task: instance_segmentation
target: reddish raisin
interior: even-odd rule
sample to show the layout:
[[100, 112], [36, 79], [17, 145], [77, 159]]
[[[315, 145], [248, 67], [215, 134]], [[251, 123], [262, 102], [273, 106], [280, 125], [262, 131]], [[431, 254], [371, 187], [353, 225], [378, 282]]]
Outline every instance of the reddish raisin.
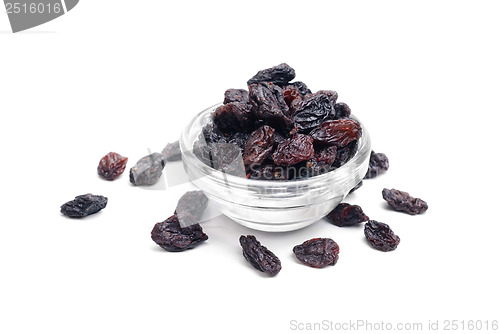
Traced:
[[339, 120], [331, 120], [323, 122], [319, 127], [311, 131], [310, 135], [311, 135], [316, 143], [326, 145], [345, 146], [351, 142], [360, 138], [362, 131], [360, 124], [354, 120], [350, 119], [343, 119]]
[[364, 234], [370, 244], [376, 249], [383, 251], [390, 251], [396, 249], [400, 242], [399, 236], [395, 235], [391, 228], [386, 224], [378, 222], [374, 220], [369, 220], [365, 225]]
[[241, 235], [239, 241], [243, 251], [243, 255], [245, 258], [254, 268], [271, 276], [275, 276], [280, 272], [281, 268], [281, 262], [278, 257], [269, 250], [264, 246], [252, 235], [246, 235], [248, 236]]
[[104, 179], [112, 181], [119, 177], [125, 170], [128, 159], [127, 157], [124, 157], [117, 153], [110, 152], [101, 159], [98, 166], [97, 170], [99, 175], [103, 177]]
[[272, 154], [274, 143], [274, 138], [275, 130], [267, 125], [264, 125], [252, 133], [246, 143], [243, 155], [243, 161], [246, 166], [254, 166], [259, 165]]
[[286, 139], [279, 144], [273, 154], [272, 157], [274, 161], [277, 165], [284, 166], [290, 166], [298, 163], [304, 161], [311, 159], [314, 155], [313, 141], [312, 137], [307, 135], [301, 134], [295, 134], [292, 138]]
[[250, 79], [246, 82], [249, 87], [250, 85], [262, 82], [271, 82], [277, 85], [283, 86], [287, 84], [287, 83], [295, 78], [295, 70], [286, 63], [283, 63], [276, 66], [260, 71]]
[[308, 266], [316, 268], [323, 268], [330, 265], [332, 266], [337, 263], [339, 255], [339, 247], [336, 242], [329, 238], [314, 238], [294, 247], [293, 251], [299, 261]]
[[333, 164], [336, 158], [337, 151], [337, 147], [335, 146], [330, 146], [325, 148], [324, 148], [317, 151], [314, 157], [316, 161], [320, 162], [324, 162], [331, 165]]
[[383, 199], [388, 203], [391, 208], [398, 211], [402, 211], [412, 215], [420, 214], [424, 212], [428, 209], [427, 203], [419, 198], [415, 198], [411, 196], [406, 192], [394, 189], [390, 189], [384, 188], [382, 192]]
[[369, 167], [367, 171], [367, 173], [364, 178], [366, 179], [370, 179], [375, 177], [383, 173], [388, 170], [389, 166], [389, 161], [387, 157], [384, 153], [376, 153], [372, 150], [371, 153], [369, 163]]
[[208, 239], [208, 237], [203, 231], [202, 227], [198, 224], [192, 224], [183, 228], [179, 222], [178, 216], [175, 214], [166, 220], [156, 224], [151, 232], [151, 237], [154, 242], [167, 251], [176, 252], [182, 251], [193, 248], [197, 246]]
[[328, 220], [333, 224], [340, 227], [351, 226], [356, 225], [362, 222], [369, 220], [369, 217], [365, 215], [361, 207], [357, 205], [351, 205], [347, 203], [341, 203], [327, 215]]

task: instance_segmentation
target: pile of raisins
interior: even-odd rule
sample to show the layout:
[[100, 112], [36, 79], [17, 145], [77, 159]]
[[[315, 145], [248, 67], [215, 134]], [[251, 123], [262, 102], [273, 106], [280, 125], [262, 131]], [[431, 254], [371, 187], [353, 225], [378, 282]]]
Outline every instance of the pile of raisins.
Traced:
[[284, 63], [268, 69], [262, 70], [247, 81], [248, 89], [229, 89], [225, 92], [223, 104], [214, 111], [212, 121], [205, 125], [199, 139], [194, 146], [194, 152], [201, 161], [214, 168], [229, 174], [260, 180], [288, 180], [301, 179], [329, 172], [343, 165], [356, 153], [358, 140], [361, 136], [362, 129], [359, 123], [351, 117], [351, 111], [347, 104], [337, 101], [338, 93], [330, 90], [321, 90], [314, 93], [301, 81], [290, 82], [295, 78], [295, 70]]

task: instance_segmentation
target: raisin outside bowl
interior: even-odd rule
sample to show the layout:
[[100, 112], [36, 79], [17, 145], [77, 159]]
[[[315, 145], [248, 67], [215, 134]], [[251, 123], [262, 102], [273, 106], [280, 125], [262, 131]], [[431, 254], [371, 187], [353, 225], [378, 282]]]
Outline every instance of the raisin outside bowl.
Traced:
[[362, 135], [358, 142], [358, 150], [352, 158], [342, 166], [330, 172], [302, 180], [283, 181], [255, 180], [224, 173], [205, 164], [193, 153], [193, 148], [202, 131], [203, 126], [211, 121], [211, 116], [220, 103], [203, 111], [193, 118], [183, 131], [180, 140], [183, 164], [191, 182], [205, 193], [216, 207], [225, 215], [240, 224], [256, 230], [279, 232], [295, 230], [309, 225], [319, 220], [325, 216], [339, 204], [349, 192], [353, 188], [361, 181], [367, 172], [371, 149], [371, 142], [368, 132], [362, 123], [357, 120], [362, 125]]

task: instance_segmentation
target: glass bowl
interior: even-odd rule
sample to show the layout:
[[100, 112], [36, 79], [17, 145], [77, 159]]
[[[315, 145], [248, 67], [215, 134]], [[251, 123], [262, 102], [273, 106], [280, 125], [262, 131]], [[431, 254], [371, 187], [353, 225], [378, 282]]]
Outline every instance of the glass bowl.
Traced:
[[180, 140], [183, 164], [191, 182], [205, 193], [215, 206], [225, 215], [240, 224], [256, 230], [278, 232], [295, 230], [309, 225], [323, 218], [341, 202], [353, 187], [361, 181], [367, 172], [371, 150], [371, 142], [368, 132], [361, 122], [362, 135], [358, 142], [358, 150], [352, 158], [342, 166], [327, 173], [305, 179], [288, 181], [254, 180], [228, 174], [210, 167], [200, 161], [193, 152], [193, 145], [200, 135], [204, 125], [211, 120], [211, 115], [221, 103], [203, 110], [189, 123], [183, 131]]

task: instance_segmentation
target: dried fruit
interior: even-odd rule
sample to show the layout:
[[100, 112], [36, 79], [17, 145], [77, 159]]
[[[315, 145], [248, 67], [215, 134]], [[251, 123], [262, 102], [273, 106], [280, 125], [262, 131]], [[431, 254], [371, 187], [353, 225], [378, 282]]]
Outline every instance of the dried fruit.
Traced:
[[246, 235], [248, 236], [241, 235], [239, 241], [243, 251], [243, 255], [245, 258], [254, 268], [271, 276], [277, 275], [281, 269], [281, 262], [278, 257], [269, 250], [258, 241], [255, 236], [251, 235]]
[[378, 222], [374, 220], [369, 220], [365, 225], [364, 232], [365, 236], [370, 244], [375, 248], [382, 251], [390, 251], [396, 249], [400, 242], [399, 236], [395, 235], [391, 228], [386, 224]]
[[275, 129], [272, 128], [266, 125], [264, 125], [258, 129], [251, 133], [251, 134], [245, 145], [243, 156], [243, 161], [246, 166], [257, 166], [263, 163], [263, 161], [269, 157], [272, 153], [273, 148], [274, 144], [274, 139]]
[[233, 102], [249, 103], [249, 98], [248, 91], [243, 89], [229, 89], [225, 91], [223, 104], [224, 103], [225, 104]]
[[362, 222], [369, 220], [369, 217], [365, 215], [361, 207], [357, 205], [351, 205], [348, 203], [340, 203], [337, 207], [332, 210], [327, 216], [328, 220], [333, 224], [340, 227], [351, 226], [356, 225]]
[[398, 211], [402, 211], [412, 215], [420, 214], [424, 212], [428, 209], [427, 203], [419, 198], [415, 198], [411, 196], [406, 192], [394, 189], [390, 189], [384, 188], [382, 192], [383, 199], [388, 203], [391, 208]]
[[347, 146], [337, 148], [337, 152], [335, 160], [333, 164], [333, 167], [337, 168], [343, 165], [350, 159], [354, 156], [357, 150], [357, 146], [358, 142], [359, 141], [355, 140], [346, 145]]
[[249, 96], [253, 112], [255, 113], [256, 117], [261, 119], [269, 125], [278, 129], [290, 129], [293, 123], [289, 116], [289, 109], [284, 99], [283, 91], [280, 87], [269, 82], [264, 82], [257, 84], [249, 85]]
[[351, 110], [349, 106], [346, 104], [342, 102], [341, 102], [334, 104], [335, 116], [336, 119], [349, 118], [351, 114]]
[[294, 86], [288, 85], [283, 88], [283, 93], [284, 99], [286, 103], [289, 108], [289, 112], [292, 117], [296, 112], [298, 108], [299, 108], [302, 101], [302, 96], [298, 88]]
[[306, 84], [300, 81], [296, 81], [288, 84], [290, 86], [296, 87], [299, 91], [302, 96], [304, 96], [312, 93], [310, 89], [308, 88]]
[[330, 165], [332, 165], [334, 162], [336, 158], [337, 152], [337, 147], [335, 146], [330, 146], [324, 148], [317, 151], [314, 157], [315, 160], [319, 162], [324, 162]]
[[323, 268], [330, 265], [332, 266], [337, 263], [339, 255], [339, 247], [336, 242], [329, 238], [314, 238], [294, 247], [293, 252], [299, 261], [308, 266], [316, 268]]
[[201, 189], [197, 191], [189, 191], [184, 194], [178, 201], [175, 212], [177, 214], [188, 212], [198, 221], [200, 220], [205, 210], [208, 205], [208, 199]]
[[323, 94], [327, 96], [330, 101], [332, 109], [330, 116], [333, 119], [335, 115], [336, 111], [334, 108], [336, 102], [338, 97], [338, 93], [336, 91], [328, 90], [320, 90], [315, 94]]
[[156, 223], [151, 233], [152, 240], [165, 250], [173, 252], [178, 252], [193, 248], [197, 246], [208, 239], [208, 236], [203, 231], [202, 227], [198, 224], [193, 224], [186, 227], [181, 227], [179, 221], [178, 216], [174, 214], [166, 220], [162, 222]]
[[295, 114], [294, 119], [295, 124], [299, 130], [303, 131], [312, 129], [316, 127], [322, 123], [329, 116], [333, 109], [333, 105], [327, 95], [319, 93], [316, 93], [305, 96], [300, 106]]
[[225, 173], [236, 176], [245, 177], [246, 173], [240, 148], [232, 143], [212, 143], [210, 145], [211, 151], [212, 167]]
[[214, 116], [214, 122], [217, 127], [222, 131], [227, 132], [233, 132], [240, 131], [246, 132], [251, 129], [254, 122], [254, 114], [252, 110], [250, 105], [246, 103], [235, 102], [231, 102], [218, 107], [215, 111]]
[[74, 218], [81, 218], [98, 212], [106, 207], [108, 199], [106, 197], [98, 195], [94, 195], [89, 193], [89, 194], [82, 195], [75, 197], [75, 199], [66, 203], [61, 206], [61, 213], [69, 217]]
[[130, 169], [130, 182], [136, 186], [153, 185], [156, 183], [161, 176], [164, 166], [164, 159], [162, 154], [158, 153], [153, 153], [139, 160], [135, 166]]
[[243, 152], [245, 145], [247, 141], [250, 136], [250, 134], [242, 132], [238, 132], [236, 133], [230, 137], [229, 142], [230, 143], [235, 145], [239, 147], [241, 150]]
[[279, 144], [274, 152], [272, 156], [273, 160], [277, 165], [282, 166], [290, 166], [298, 163], [304, 161], [311, 159], [314, 155], [313, 141], [312, 137], [307, 135], [301, 134], [295, 134], [292, 138], [286, 139]]
[[249, 87], [250, 85], [262, 82], [271, 82], [277, 85], [283, 86], [287, 84], [287, 83], [295, 78], [295, 70], [286, 63], [283, 63], [276, 66], [260, 71], [250, 79], [246, 82]]
[[389, 166], [389, 161], [387, 157], [384, 153], [376, 153], [372, 150], [371, 153], [369, 163], [369, 167], [367, 171], [367, 173], [364, 178], [366, 179], [370, 179], [375, 177], [383, 173], [388, 170]]
[[165, 161], [178, 161], [182, 159], [179, 141], [175, 141], [175, 142], [167, 144], [163, 150], [162, 149], [162, 154], [164, 158]]
[[98, 166], [97, 170], [99, 175], [105, 179], [110, 181], [114, 180], [120, 176], [125, 170], [128, 159], [127, 157], [124, 157], [117, 153], [110, 152], [101, 159]]
[[316, 144], [328, 145], [345, 146], [351, 142], [360, 138], [362, 131], [360, 124], [354, 120], [350, 119], [343, 119], [339, 120], [331, 120], [323, 122], [319, 127], [311, 131], [310, 136], [311, 134]]

